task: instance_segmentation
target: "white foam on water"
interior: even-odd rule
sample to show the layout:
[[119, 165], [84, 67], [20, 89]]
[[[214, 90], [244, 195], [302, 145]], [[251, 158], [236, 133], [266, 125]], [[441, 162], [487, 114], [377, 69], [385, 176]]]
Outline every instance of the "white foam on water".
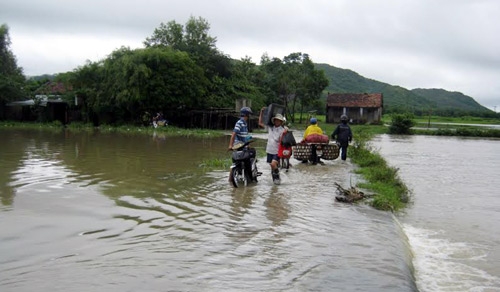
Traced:
[[415, 269], [415, 276], [418, 289], [422, 292], [433, 291], [500, 291], [500, 278], [490, 274], [472, 265], [476, 262], [486, 260], [487, 252], [484, 247], [468, 243], [460, 242], [451, 242], [445, 238], [444, 232], [428, 230], [411, 226], [407, 224], [403, 224], [403, 229], [407, 236], [413, 255], [413, 265]]

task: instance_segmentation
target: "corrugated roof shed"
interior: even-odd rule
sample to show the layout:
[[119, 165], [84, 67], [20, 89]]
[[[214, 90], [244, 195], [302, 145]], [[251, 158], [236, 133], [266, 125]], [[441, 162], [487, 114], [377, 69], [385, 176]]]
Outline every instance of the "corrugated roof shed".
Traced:
[[327, 95], [327, 107], [353, 107], [372, 108], [376, 108], [383, 107], [383, 100], [382, 93], [370, 93], [372, 94], [364, 93], [333, 93]]

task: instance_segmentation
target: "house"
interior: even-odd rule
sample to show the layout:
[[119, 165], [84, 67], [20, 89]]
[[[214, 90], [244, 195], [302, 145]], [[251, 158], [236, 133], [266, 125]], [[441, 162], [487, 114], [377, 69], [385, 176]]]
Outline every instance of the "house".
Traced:
[[383, 97], [382, 93], [328, 93], [326, 101], [326, 123], [336, 123], [340, 122], [340, 118], [343, 114], [347, 115], [351, 123], [363, 124], [366, 123], [380, 123], [381, 121], [383, 104]]
[[33, 121], [37, 120], [45, 122], [50, 122], [58, 120], [65, 125], [68, 121], [67, 113], [68, 109], [68, 103], [57, 96], [36, 95], [34, 99], [10, 102], [6, 105], [5, 116], [7, 120], [28, 121]]

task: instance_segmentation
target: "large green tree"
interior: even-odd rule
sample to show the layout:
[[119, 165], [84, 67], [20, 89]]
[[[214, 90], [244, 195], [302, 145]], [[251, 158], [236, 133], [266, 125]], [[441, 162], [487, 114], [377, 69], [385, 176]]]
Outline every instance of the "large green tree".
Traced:
[[15, 56], [12, 52], [10, 48], [11, 43], [9, 33], [9, 27], [5, 24], [0, 25], [0, 103], [5, 103], [11, 101], [20, 99], [24, 97], [23, 90], [22, 91], [25, 81], [22, 68], [17, 65], [17, 61]]
[[269, 88], [271, 95], [267, 97], [269, 103], [275, 102], [284, 104], [288, 113], [290, 114], [293, 123], [295, 120], [295, 112], [302, 112], [308, 108], [317, 108], [321, 96], [321, 92], [328, 86], [328, 80], [322, 70], [315, 69], [314, 65], [308, 54], [298, 53], [292, 53], [282, 59], [276, 58], [270, 59], [266, 54], [262, 57], [261, 62], [262, 70], [266, 73], [263, 82], [263, 86]]
[[106, 115], [110, 122], [125, 122], [129, 121], [142, 122], [142, 117], [145, 112], [158, 111], [180, 111], [204, 106], [204, 101], [200, 98], [205, 95], [208, 83], [203, 74], [203, 70], [185, 53], [166, 48], [160, 48], [156, 47], [132, 50], [124, 47], [116, 50], [106, 59], [99, 63], [90, 63], [75, 71], [73, 84], [78, 95], [85, 100], [85, 107], [91, 116], [97, 115], [101, 116]]
[[[214, 107], [220, 106], [227, 101], [229, 94], [228, 90], [232, 88], [231, 79], [233, 71], [232, 60], [217, 49], [216, 44], [217, 39], [209, 34], [210, 26], [206, 20], [200, 17], [190, 17], [184, 26], [174, 21], [166, 23], [161, 23], [159, 27], [155, 29], [152, 36], [147, 38], [144, 43], [146, 47], [167, 47], [176, 50], [188, 53], [191, 58], [204, 70], [205, 77], [210, 81], [210, 86], [209, 90], [203, 98], [208, 102], [204, 103]], [[233, 103], [236, 96], [231, 97]]]

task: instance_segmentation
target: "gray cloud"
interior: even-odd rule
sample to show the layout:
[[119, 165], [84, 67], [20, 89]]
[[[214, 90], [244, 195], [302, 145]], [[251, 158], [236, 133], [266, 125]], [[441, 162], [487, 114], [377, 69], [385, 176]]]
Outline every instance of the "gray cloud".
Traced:
[[178, 0], [109, 1], [95, 0], [82, 1], [32, 0], [0, 0], [0, 19], [10, 27], [13, 51], [26, 74], [54, 73], [73, 70], [88, 60], [97, 61], [121, 46], [139, 47], [160, 23], [172, 20], [184, 24], [190, 16], [203, 17], [211, 24], [211, 35], [217, 37], [219, 49], [234, 58], [249, 56], [258, 64], [263, 53], [280, 58], [293, 52], [307, 52], [314, 61], [353, 70], [366, 77], [408, 88], [442, 88], [470, 95], [487, 107], [500, 106], [500, 42], [496, 36], [500, 35], [500, 2], [493, 0], [383, 0], [379, 1], [363, 0], [266, 0], [214, 0], [210, 1]]

